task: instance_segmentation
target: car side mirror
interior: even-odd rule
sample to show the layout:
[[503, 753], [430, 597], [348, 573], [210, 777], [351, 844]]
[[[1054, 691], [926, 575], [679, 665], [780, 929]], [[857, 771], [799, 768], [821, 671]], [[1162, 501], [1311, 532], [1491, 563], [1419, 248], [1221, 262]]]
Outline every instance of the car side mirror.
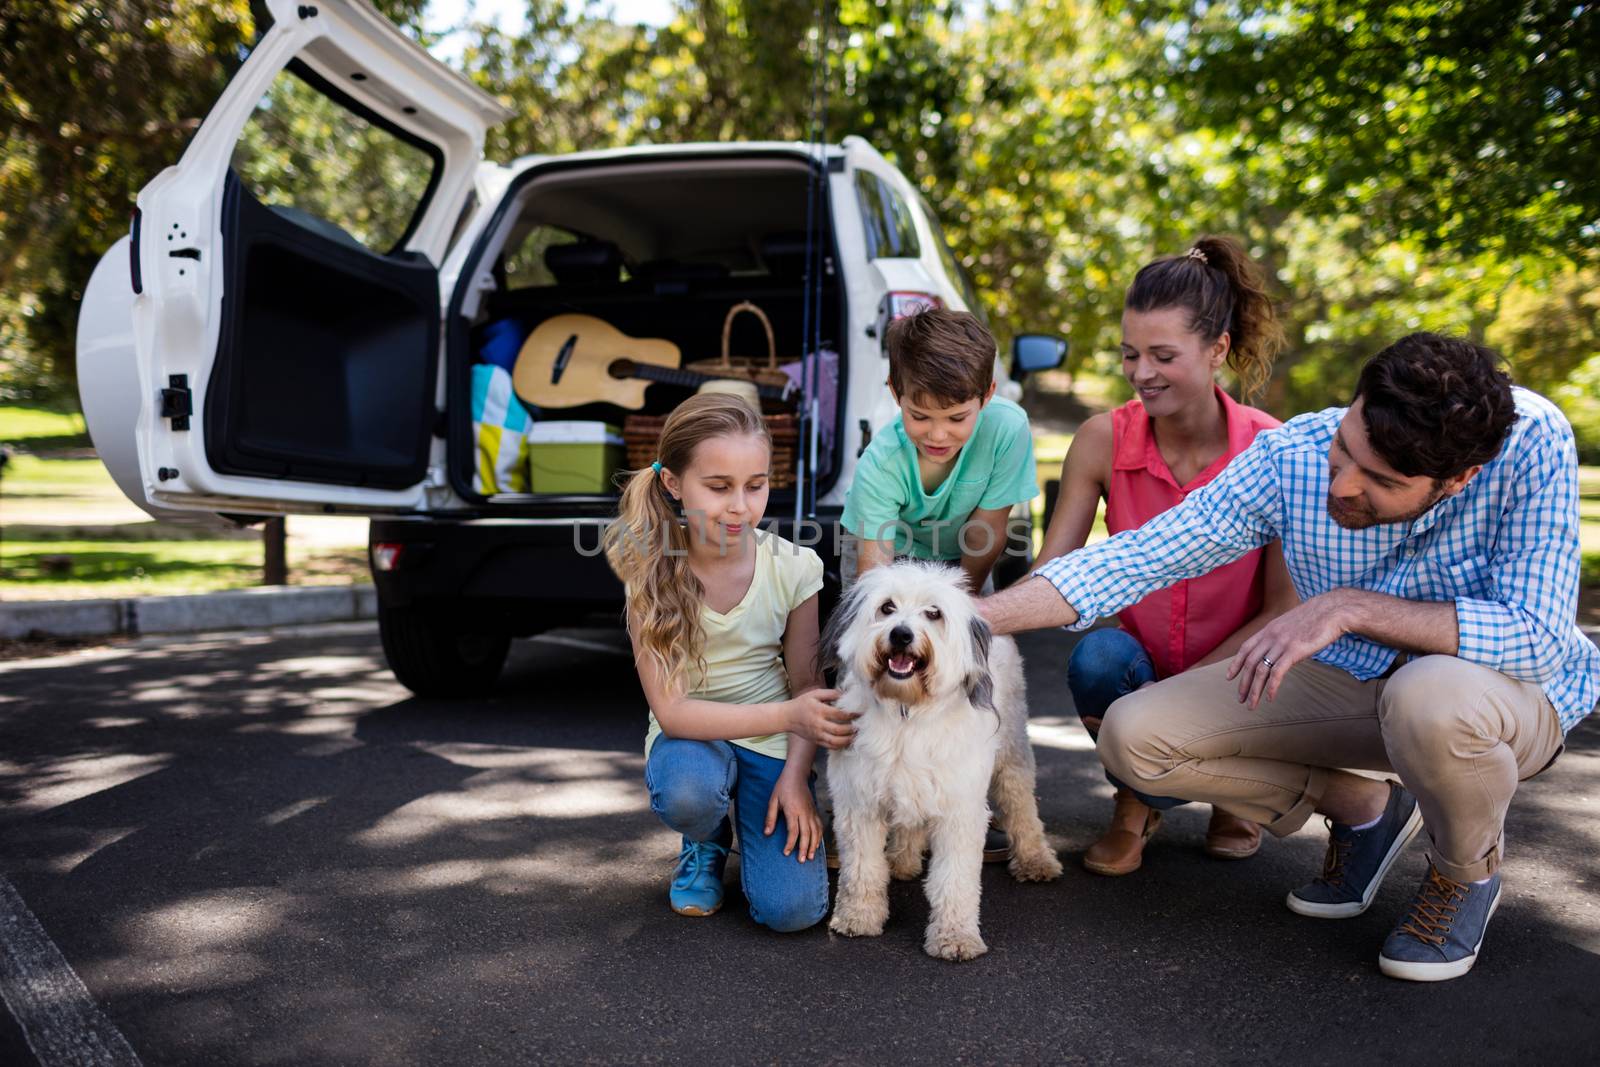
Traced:
[[1013, 376], [1019, 378], [1027, 374], [1056, 368], [1062, 364], [1068, 352], [1068, 344], [1065, 339], [1049, 334], [1022, 334], [1015, 337], [1012, 344]]

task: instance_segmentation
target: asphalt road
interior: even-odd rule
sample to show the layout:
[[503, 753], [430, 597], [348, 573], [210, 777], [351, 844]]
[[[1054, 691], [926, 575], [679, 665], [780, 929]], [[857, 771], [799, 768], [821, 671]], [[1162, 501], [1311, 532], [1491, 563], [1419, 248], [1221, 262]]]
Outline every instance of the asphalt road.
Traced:
[[[1135, 875], [1111, 880], [1086, 873], [1077, 860], [1108, 814], [1110, 789], [1070, 708], [1061, 675], [1071, 637], [1051, 632], [1025, 636], [1043, 817], [1068, 867], [1054, 885], [1015, 885], [1000, 866], [985, 869], [983, 923], [990, 954], [966, 965], [935, 962], [919, 949], [927, 908], [918, 885], [895, 885], [889, 929], [877, 940], [771, 934], [750, 923], [732, 876], [728, 908], [708, 920], [675, 917], [664, 896], [678, 841], [650, 815], [642, 783], [643, 706], [617, 631], [565, 631], [517, 646], [498, 695], [469, 703], [412, 699], [386, 672], [374, 630], [353, 624], [308, 632], [152, 643], [0, 665], [0, 868], [104, 1012], [147, 1064], [465, 1064], [518, 1062], [871, 1063], [1472, 1062], [1594, 1062], [1600, 1020], [1600, 724], [1580, 726], [1555, 769], [1523, 787], [1511, 814], [1505, 896], [1476, 971], [1459, 981], [1426, 987], [1384, 979], [1375, 968], [1378, 946], [1425, 869], [1421, 841], [1400, 861], [1368, 915], [1341, 923], [1300, 918], [1283, 907], [1284, 892], [1318, 870], [1325, 834], [1311, 827], [1243, 862], [1210, 861], [1200, 850], [1206, 811], [1174, 811]], [[0, 1062], [29, 1062], [15, 1023], [0, 1015]]]

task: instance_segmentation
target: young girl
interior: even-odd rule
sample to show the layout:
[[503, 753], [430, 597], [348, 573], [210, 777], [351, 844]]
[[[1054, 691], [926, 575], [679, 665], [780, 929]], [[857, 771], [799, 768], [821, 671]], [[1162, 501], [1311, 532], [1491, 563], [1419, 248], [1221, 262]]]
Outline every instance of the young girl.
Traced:
[[[1136, 528], [1212, 479], [1263, 430], [1279, 424], [1265, 412], [1238, 404], [1217, 386], [1213, 376], [1226, 362], [1252, 397], [1265, 384], [1284, 335], [1265, 292], [1262, 272], [1232, 237], [1202, 237], [1185, 254], [1156, 260], [1140, 270], [1126, 296], [1122, 327], [1122, 370], [1138, 395], [1124, 406], [1086, 421], [1074, 438], [1062, 468], [1060, 498], [1044, 538], [1040, 559], [1051, 559], [1084, 545], [1103, 497], [1109, 533]], [[1199, 578], [1182, 581], [1121, 612], [1121, 629], [1091, 631], [1076, 645], [1068, 665], [1068, 684], [1078, 711], [1093, 738], [1115, 699], [1159, 678], [1231, 657], [1248, 636], [1298, 601], [1277, 542]], [[1117, 788], [1112, 825], [1085, 853], [1085, 867], [1104, 875], [1129, 874], [1140, 866], [1144, 845], [1160, 825], [1161, 811], [1182, 802], [1136, 794], [1111, 777]], [[1246, 858], [1259, 849], [1260, 827], [1216, 808], [1206, 835], [1206, 852], [1221, 858]]]
[[826, 853], [812, 789], [812, 762], [818, 745], [840, 748], [854, 738], [853, 716], [831, 706], [837, 692], [821, 688], [815, 669], [822, 565], [817, 553], [755, 530], [767, 504], [770, 443], [763, 420], [744, 400], [725, 394], [703, 394], [684, 403], [666, 420], [654, 465], [632, 473], [623, 491], [618, 519], [606, 532], [607, 559], [626, 587], [628, 626], [640, 679], [651, 710], [646, 745], [646, 782], [654, 812], [684, 839], [668, 897], [679, 914], [708, 917], [721, 907], [723, 870], [737, 823], [743, 889], [754, 920], [780, 932], [803, 930], [822, 919], [827, 909]]

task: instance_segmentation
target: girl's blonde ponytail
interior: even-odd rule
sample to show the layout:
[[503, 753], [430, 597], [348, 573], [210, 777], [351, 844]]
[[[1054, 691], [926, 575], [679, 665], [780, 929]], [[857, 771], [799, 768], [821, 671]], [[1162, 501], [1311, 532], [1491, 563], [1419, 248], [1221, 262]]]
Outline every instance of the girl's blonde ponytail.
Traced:
[[[625, 586], [628, 625], [643, 653], [673, 688], [683, 692], [694, 688], [691, 674], [704, 675], [704, 634], [699, 620], [705, 592], [688, 563], [688, 534], [658, 469], [651, 465], [627, 474], [616, 519], [607, 529], [603, 542], [608, 563]], [[771, 441], [760, 415], [741, 399], [728, 394], [702, 394], [687, 400], [670, 415], [662, 431], [658, 448], [659, 466], [681, 476], [690, 466], [696, 446], [710, 438], [751, 434]]]

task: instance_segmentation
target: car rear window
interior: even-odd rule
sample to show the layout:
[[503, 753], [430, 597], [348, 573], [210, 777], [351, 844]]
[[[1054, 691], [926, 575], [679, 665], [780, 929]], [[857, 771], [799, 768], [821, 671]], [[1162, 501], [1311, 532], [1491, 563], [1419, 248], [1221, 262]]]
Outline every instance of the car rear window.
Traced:
[[437, 150], [362, 108], [297, 63], [282, 71], [256, 107], [236, 145], [231, 163], [240, 180], [262, 203], [327, 236], [345, 238], [383, 255], [400, 249], [428, 201], [441, 162]]
[[868, 258], [915, 258], [920, 256], [920, 247], [910, 209], [902, 198], [879, 176], [867, 170], [857, 170], [855, 180], [856, 192], [866, 238]]
[[545, 224], [536, 224], [530, 228], [513, 249], [506, 252], [504, 259], [505, 288], [511, 290], [558, 285], [558, 280], [547, 265], [545, 253], [552, 246], [578, 243], [581, 239], [578, 235], [562, 228]]

